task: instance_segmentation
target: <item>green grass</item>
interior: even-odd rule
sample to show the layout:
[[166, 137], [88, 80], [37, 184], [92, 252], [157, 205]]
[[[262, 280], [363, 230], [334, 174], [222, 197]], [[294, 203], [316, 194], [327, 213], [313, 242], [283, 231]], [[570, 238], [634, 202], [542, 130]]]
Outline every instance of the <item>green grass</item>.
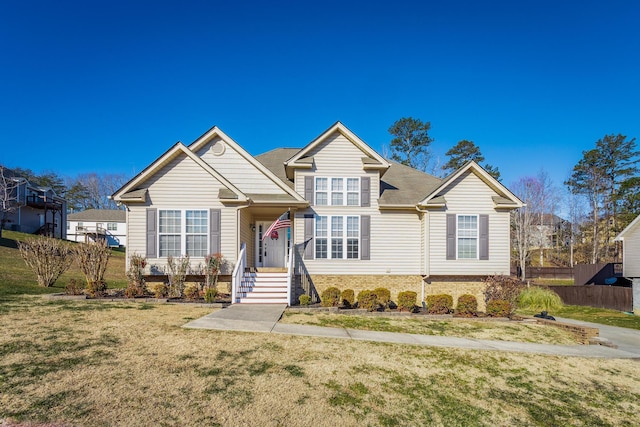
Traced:
[[[27, 234], [11, 231], [3, 230], [3, 236], [0, 240], [0, 278], [0, 302], [13, 299], [18, 295], [37, 295], [63, 292], [65, 287], [72, 278], [83, 284], [86, 279], [76, 264], [72, 265], [58, 280], [52, 287], [46, 288], [37, 286], [36, 276], [26, 265], [20, 255], [18, 248], [18, 241], [23, 241], [34, 236]], [[126, 254], [122, 249], [112, 251], [105, 277], [109, 288], [123, 288], [127, 286], [125, 271]]]
[[[640, 316], [636, 316], [615, 310], [583, 306], [576, 306], [566, 305], [561, 308], [548, 312], [555, 317], [562, 317], [601, 324], [605, 325], [623, 327], [633, 329], [640, 330]], [[531, 315], [540, 312], [533, 310], [518, 310], [519, 314]]]

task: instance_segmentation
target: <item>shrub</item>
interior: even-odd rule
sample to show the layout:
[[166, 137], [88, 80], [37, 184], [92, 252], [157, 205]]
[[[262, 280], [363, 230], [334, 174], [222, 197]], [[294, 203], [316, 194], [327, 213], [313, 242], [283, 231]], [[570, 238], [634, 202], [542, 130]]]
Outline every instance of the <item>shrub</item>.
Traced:
[[467, 294], [463, 294], [458, 299], [456, 311], [457, 314], [464, 317], [473, 317], [477, 315], [477, 309], [478, 305], [476, 297], [473, 295]]
[[78, 266], [85, 276], [87, 283], [87, 290], [91, 296], [102, 296], [106, 290], [106, 284], [104, 277], [111, 251], [106, 240], [99, 240], [93, 243], [78, 244], [74, 249]]
[[505, 276], [488, 276], [483, 282], [487, 285], [484, 292], [485, 298], [485, 302], [488, 302], [492, 300], [508, 300], [513, 311], [517, 306], [517, 300], [520, 293], [524, 288], [524, 284], [516, 278]]
[[200, 296], [199, 290], [197, 286], [191, 285], [186, 287], [185, 286], [184, 292], [185, 298], [189, 299], [190, 300], [197, 300]]
[[107, 286], [106, 282], [103, 280], [99, 281], [91, 281], [87, 283], [86, 290], [89, 295], [93, 297], [100, 297], [106, 295]]
[[159, 298], [158, 299], [167, 297], [169, 293], [169, 288], [167, 284], [165, 283], [159, 283], [155, 285], [154, 285], [153, 289], [155, 298]]
[[385, 308], [387, 308], [389, 304], [391, 299], [390, 296], [391, 295], [389, 289], [383, 288], [380, 287], [373, 290], [377, 297], [378, 303], [384, 307]]
[[355, 294], [353, 289], [345, 289], [341, 294], [340, 299], [343, 306], [349, 308], [353, 307], [355, 304]]
[[184, 292], [184, 285], [188, 268], [189, 270], [190, 260], [188, 254], [187, 256], [176, 258], [170, 255], [167, 259], [166, 273], [168, 278], [168, 295], [175, 297], [182, 297]]
[[36, 276], [38, 285], [44, 287], [50, 287], [54, 285], [56, 281], [71, 265], [74, 259], [73, 252], [67, 243], [57, 239], [46, 237], [39, 237], [22, 242], [18, 242], [19, 251], [26, 264], [32, 269]]
[[357, 297], [358, 307], [359, 308], [367, 309], [369, 311], [376, 311], [380, 306], [377, 295], [376, 293], [370, 290], [364, 290], [359, 292]]
[[453, 303], [453, 299], [451, 295], [443, 294], [439, 294], [437, 295], [427, 295], [426, 300], [427, 310], [429, 314], [447, 314], [452, 311]]
[[405, 291], [398, 294], [398, 301], [397, 306], [400, 311], [414, 311], [416, 306], [417, 298], [417, 293], [412, 291]]
[[321, 305], [324, 307], [334, 307], [339, 305], [341, 292], [337, 287], [329, 287], [322, 292], [321, 299]]
[[304, 294], [299, 296], [299, 301], [300, 305], [309, 305], [311, 301], [311, 297], [308, 295]]
[[553, 291], [549, 289], [537, 287], [533, 287], [522, 290], [518, 298], [518, 307], [538, 311], [547, 311], [556, 310], [562, 307], [563, 303], [559, 295]]
[[146, 258], [143, 256], [135, 253], [129, 257], [129, 268], [126, 273], [128, 280], [128, 286], [125, 291], [125, 295], [127, 298], [131, 298], [139, 296], [143, 296], [146, 292], [146, 287], [144, 277], [144, 272], [146, 265]]
[[205, 259], [204, 273], [205, 277], [205, 288], [209, 288], [216, 287], [217, 285], [218, 278], [223, 261], [223, 255], [220, 253], [214, 253], [216, 254], [206, 256]]
[[494, 317], [509, 317], [512, 311], [512, 306], [510, 302], [506, 300], [492, 300], [487, 303], [487, 315]]
[[217, 296], [218, 292], [218, 291], [216, 287], [206, 287], [204, 291], [204, 298], [205, 302], [210, 303], [214, 302]]
[[68, 295], [81, 295], [83, 292], [83, 287], [78, 282], [75, 278], [71, 278], [68, 283], [65, 287], [65, 294]]

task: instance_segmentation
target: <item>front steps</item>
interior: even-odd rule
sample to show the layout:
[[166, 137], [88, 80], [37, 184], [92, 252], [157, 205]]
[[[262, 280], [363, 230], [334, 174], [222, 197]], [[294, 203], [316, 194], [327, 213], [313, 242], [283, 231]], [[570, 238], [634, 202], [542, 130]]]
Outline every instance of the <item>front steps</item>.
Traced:
[[287, 271], [280, 269], [265, 269], [261, 268], [260, 271], [245, 271], [239, 288], [236, 292], [236, 299], [233, 303], [254, 304], [282, 303], [289, 304], [287, 296]]

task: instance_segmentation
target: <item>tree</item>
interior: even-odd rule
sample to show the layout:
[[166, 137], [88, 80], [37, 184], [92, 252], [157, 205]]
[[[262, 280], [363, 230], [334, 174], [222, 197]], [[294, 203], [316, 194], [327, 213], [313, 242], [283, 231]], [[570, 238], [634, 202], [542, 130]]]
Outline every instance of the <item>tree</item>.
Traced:
[[108, 197], [112, 194], [126, 182], [124, 175], [118, 174], [111, 174], [99, 175], [95, 173], [80, 174], [75, 180], [67, 182], [68, 191], [67, 196], [70, 201], [70, 205], [75, 209], [81, 210], [92, 209], [117, 209], [119, 208], [114, 201]]
[[538, 215], [536, 208], [540, 204], [540, 200], [542, 192], [542, 185], [537, 177], [522, 177], [515, 183], [510, 186], [512, 190], [526, 205], [512, 212], [511, 222], [512, 228], [512, 235], [518, 267], [520, 268], [520, 276], [521, 280], [526, 280], [526, 267], [529, 263], [531, 250], [535, 243], [537, 232], [536, 222]]
[[[468, 162], [472, 160], [479, 164], [485, 160], [478, 146], [473, 141], [465, 140], [461, 140], [444, 154], [450, 158], [447, 163], [441, 168], [446, 171], [452, 172], [463, 166]], [[500, 178], [500, 173], [498, 169], [486, 163], [483, 167], [490, 175], [499, 180]]]
[[[596, 264], [601, 258], [612, 259], [619, 259], [620, 245], [613, 242], [613, 237], [622, 229], [620, 221], [621, 203], [633, 209], [635, 196], [634, 179], [638, 173], [637, 165], [639, 153], [636, 148], [635, 138], [628, 139], [623, 135], [610, 134], [605, 136], [597, 141], [594, 149], [583, 152], [583, 158], [574, 166], [572, 175], [565, 183], [574, 194], [583, 194], [589, 202], [591, 219], [591, 227], [590, 234], [592, 248], [591, 253], [591, 262]], [[628, 214], [622, 217], [627, 218]]]
[[600, 227], [599, 228], [600, 210], [607, 183], [602, 169], [600, 166], [600, 153], [595, 149], [583, 151], [583, 158], [575, 165], [571, 177], [565, 183], [573, 194], [581, 194], [588, 200], [591, 210], [593, 235], [592, 240], [591, 263], [597, 263], [600, 257], [598, 244]]
[[429, 163], [430, 157], [429, 146], [433, 140], [428, 134], [431, 127], [430, 122], [423, 122], [420, 120], [410, 117], [397, 120], [387, 131], [394, 136], [390, 144], [392, 154], [391, 159], [422, 171], [426, 171]]
[[538, 190], [539, 194], [536, 195], [536, 205], [534, 209], [537, 219], [537, 244], [539, 248], [539, 265], [544, 267], [544, 249], [550, 245], [548, 237], [548, 227], [554, 228], [554, 218], [558, 202], [557, 192], [547, 172], [541, 169], [536, 176], [538, 184]]
[[19, 187], [24, 180], [24, 179], [15, 177], [8, 169], [1, 165], [0, 166], [0, 239], [2, 236], [2, 231], [9, 220], [9, 216], [19, 208], [19, 197], [18, 193]]

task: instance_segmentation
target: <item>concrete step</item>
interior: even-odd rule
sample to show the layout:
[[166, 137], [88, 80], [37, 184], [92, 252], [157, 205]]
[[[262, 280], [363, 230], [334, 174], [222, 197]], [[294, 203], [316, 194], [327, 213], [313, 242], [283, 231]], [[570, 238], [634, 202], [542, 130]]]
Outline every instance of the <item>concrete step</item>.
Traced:
[[246, 304], [276, 304], [281, 303], [288, 304], [287, 300], [286, 295], [283, 297], [249, 297], [237, 298], [237, 303]]

